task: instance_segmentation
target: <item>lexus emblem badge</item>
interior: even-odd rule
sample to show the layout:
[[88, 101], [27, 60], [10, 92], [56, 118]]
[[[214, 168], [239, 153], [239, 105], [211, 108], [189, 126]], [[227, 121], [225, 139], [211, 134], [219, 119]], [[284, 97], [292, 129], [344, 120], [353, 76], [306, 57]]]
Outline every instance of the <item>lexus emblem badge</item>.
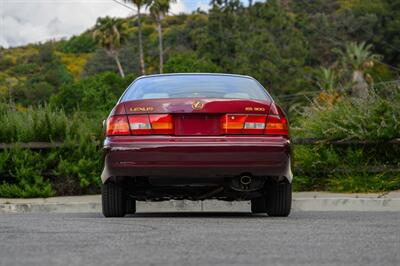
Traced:
[[195, 101], [194, 103], [193, 101], [192, 108], [194, 110], [201, 110], [203, 108], [204, 104], [200, 101]]

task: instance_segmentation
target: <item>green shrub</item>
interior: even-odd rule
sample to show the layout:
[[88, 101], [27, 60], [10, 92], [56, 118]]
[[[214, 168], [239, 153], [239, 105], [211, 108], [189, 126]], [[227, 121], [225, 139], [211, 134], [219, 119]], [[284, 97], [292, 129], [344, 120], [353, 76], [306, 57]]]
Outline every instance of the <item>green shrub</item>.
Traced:
[[13, 105], [0, 104], [0, 122], [2, 125], [0, 128], [0, 142], [6, 143], [19, 142], [30, 142], [39, 141], [48, 142], [57, 141], [61, 142], [66, 141], [75, 141], [84, 136], [89, 136], [95, 141], [101, 137], [102, 127], [101, 121], [106, 117], [101, 115], [89, 117], [78, 111], [69, 116], [61, 109], [54, 109], [47, 105], [35, 108], [30, 107], [22, 111], [16, 111]]
[[54, 90], [53, 86], [48, 83], [44, 81], [40, 81], [29, 86], [29, 88], [24, 88], [24, 97], [26, 98], [26, 102], [30, 104], [36, 105], [41, 104], [45, 104], [50, 97], [54, 91]]
[[365, 173], [361, 173], [346, 174], [336, 175], [327, 179], [326, 178], [326, 183], [325, 190], [329, 191], [338, 192], [348, 192], [359, 193], [378, 192], [391, 191], [400, 189], [400, 174], [396, 173], [388, 172], [384, 172], [380, 173], [372, 174]]
[[96, 43], [93, 39], [90, 33], [85, 33], [80, 35], [71, 37], [69, 40], [61, 42], [59, 46], [60, 50], [66, 53], [73, 53], [77, 54], [84, 53], [88, 53], [93, 52], [96, 48]]
[[0, 142], [18, 142], [41, 141], [60, 141], [65, 139], [67, 126], [70, 122], [64, 113], [60, 110], [56, 111], [52, 110], [47, 106], [41, 107], [35, 109], [31, 107], [24, 111], [14, 111], [11, 105], [0, 117], [0, 123], [3, 125], [0, 128]]
[[367, 192], [388, 191], [400, 188], [400, 176], [397, 172], [392, 172], [391, 168], [400, 168], [400, 157], [392, 155], [395, 154], [400, 154], [400, 147], [396, 145], [386, 144], [371, 145], [365, 146], [320, 144], [311, 146], [296, 146], [294, 150], [294, 190], [298, 191], [311, 190], [323, 190], [337, 192]]
[[14, 63], [11, 57], [9, 56], [1, 56], [0, 59], [0, 71], [3, 71], [7, 69], [8, 68], [12, 67], [14, 64]]
[[299, 137], [314, 138], [330, 140], [344, 140], [348, 139], [361, 140], [389, 140], [400, 137], [400, 92], [398, 91], [390, 98], [382, 97], [376, 94], [372, 94], [367, 100], [363, 100], [352, 98], [343, 98], [333, 105], [315, 102], [305, 109], [298, 121], [296, 126], [292, 131], [294, 136]]
[[88, 114], [98, 113], [107, 114], [112, 108], [122, 93], [133, 80], [133, 76], [129, 75], [125, 78], [122, 78], [117, 74], [110, 72], [106, 72], [86, 78], [76, 82], [67, 84], [61, 87], [58, 93], [52, 96], [50, 100], [50, 105], [57, 107], [62, 107], [68, 111], [73, 111], [78, 108], [82, 111], [88, 112]]
[[[338, 102], [332, 104], [317, 100], [307, 107], [295, 123], [295, 127], [291, 129], [294, 137], [316, 138], [323, 141], [318, 145], [297, 145], [294, 150], [294, 166], [295, 173], [294, 190], [325, 190], [339, 192], [365, 192], [388, 191], [400, 188], [400, 173], [392, 172], [390, 168], [400, 168], [400, 151], [400, 146], [385, 142], [400, 137], [400, 89], [394, 86], [379, 87], [379, 91], [371, 92], [370, 97], [366, 100], [342, 97]], [[361, 145], [352, 144], [332, 145], [323, 140], [350, 140], [375, 141], [376, 143]]]
[[17, 146], [1, 153], [0, 154], [0, 197], [48, 197], [54, 195], [54, 192], [50, 183], [49, 180], [44, 179], [42, 175], [42, 169], [46, 169], [46, 163], [44, 162], [41, 154], [20, 148]]
[[325, 177], [310, 178], [310, 176], [296, 175], [293, 181], [293, 191], [325, 191], [345, 193], [359, 193], [382, 192], [391, 191], [400, 189], [400, 174], [391, 172], [373, 173], [341, 173], [331, 174]]
[[76, 112], [69, 116], [62, 110], [54, 110], [47, 106], [35, 108], [31, 107], [24, 111], [16, 111], [13, 106], [2, 103], [0, 107], [0, 121], [3, 125], [0, 129], [0, 142], [6, 142], [11, 143], [39, 141], [50, 142], [58, 141], [64, 143], [62, 147], [43, 151], [18, 148], [18, 144], [13, 148], [0, 152], [0, 197], [47, 197], [55, 194], [60, 195], [69, 194], [98, 193], [100, 185], [101, 161], [101, 151], [99, 145], [102, 138], [101, 118], [97, 117], [88, 118], [84, 113]]
[[14, 66], [13, 69], [12, 69], [15, 74], [20, 75], [31, 75], [38, 71], [40, 71], [38, 64], [34, 63], [28, 63], [24, 64], [19, 64]]
[[100, 175], [102, 168], [102, 153], [98, 143], [88, 135], [80, 137], [78, 147], [75, 141], [70, 143], [66, 143], [63, 148], [58, 151], [59, 161], [55, 171], [55, 175], [66, 177], [73, 177], [82, 189], [92, 190], [100, 187]]

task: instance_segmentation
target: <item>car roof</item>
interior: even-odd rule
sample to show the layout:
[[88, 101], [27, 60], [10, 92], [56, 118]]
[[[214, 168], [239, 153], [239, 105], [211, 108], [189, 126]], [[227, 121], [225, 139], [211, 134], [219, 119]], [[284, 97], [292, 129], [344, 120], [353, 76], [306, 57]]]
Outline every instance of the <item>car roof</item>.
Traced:
[[158, 77], [169, 76], [227, 76], [245, 78], [254, 79], [254, 78], [250, 76], [237, 74], [219, 73], [169, 73], [167, 74], [158, 74], [144, 75], [140, 76], [135, 80], [146, 78]]

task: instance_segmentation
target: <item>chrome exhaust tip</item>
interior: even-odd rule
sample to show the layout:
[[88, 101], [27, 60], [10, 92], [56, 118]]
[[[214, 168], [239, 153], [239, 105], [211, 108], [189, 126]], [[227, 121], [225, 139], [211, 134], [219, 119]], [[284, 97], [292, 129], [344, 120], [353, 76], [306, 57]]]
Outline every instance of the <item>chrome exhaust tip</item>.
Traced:
[[252, 183], [252, 178], [251, 176], [243, 175], [245, 176], [241, 176], [240, 179], [240, 183], [243, 185], [248, 185]]
[[247, 192], [255, 191], [261, 189], [264, 185], [266, 178], [262, 177], [252, 176], [249, 172], [248, 174], [244, 173], [241, 175], [237, 176], [233, 178], [229, 181], [229, 187], [234, 190], [236, 191]]

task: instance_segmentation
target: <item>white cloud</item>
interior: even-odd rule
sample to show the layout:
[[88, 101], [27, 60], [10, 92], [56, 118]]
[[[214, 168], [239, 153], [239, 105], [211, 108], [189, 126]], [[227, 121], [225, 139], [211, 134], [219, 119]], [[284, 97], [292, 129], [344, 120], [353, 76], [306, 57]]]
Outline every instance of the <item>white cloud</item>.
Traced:
[[171, 4], [170, 12], [173, 14], [179, 14], [179, 13], [184, 11], [185, 9], [185, 3], [184, 5], [183, 1], [178, 1], [176, 2]]
[[[6, 47], [23, 45], [28, 43], [45, 41], [51, 39], [58, 39], [64, 37], [68, 37], [82, 32], [95, 24], [96, 19], [101, 16], [110, 16], [125, 17], [131, 15], [133, 11], [111, 0], [9, 0], [0, 0], [0, 46]], [[170, 8], [173, 13], [187, 12], [196, 9], [195, 6], [201, 6], [204, 10], [204, 5], [209, 0], [179, 0]]]

